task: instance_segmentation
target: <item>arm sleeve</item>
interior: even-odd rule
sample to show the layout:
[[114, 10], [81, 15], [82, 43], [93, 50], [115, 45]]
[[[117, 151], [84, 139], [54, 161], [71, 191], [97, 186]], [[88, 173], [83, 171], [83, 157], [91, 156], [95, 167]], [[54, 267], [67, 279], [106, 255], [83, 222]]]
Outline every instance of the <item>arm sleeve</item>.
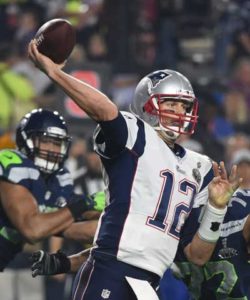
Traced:
[[180, 240], [180, 245], [182, 248], [183, 249], [192, 241], [193, 237], [197, 231], [199, 227], [200, 223], [199, 221], [201, 216], [202, 216], [204, 206], [200, 206], [192, 209], [181, 231]]
[[118, 116], [114, 120], [102, 122], [100, 122], [96, 129], [94, 133], [94, 149], [97, 153], [103, 157], [108, 158], [113, 158], [119, 154], [126, 149], [130, 150], [134, 150], [136, 142], [138, 139], [139, 124], [139, 120], [132, 114], [127, 112], [119, 112]]
[[181, 231], [181, 234], [180, 243], [183, 250], [192, 240], [199, 227], [200, 223], [200, 220], [203, 213], [203, 209], [205, 206], [208, 200], [209, 194], [208, 190], [208, 186], [213, 177], [214, 176], [212, 167], [210, 167], [207, 172], [203, 178], [203, 180], [199, 193], [195, 196], [194, 203], [193, 207]]
[[108, 156], [114, 156], [114, 155], [119, 153], [124, 150], [126, 143], [128, 135], [128, 129], [125, 121], [124, 118], [120, 112], [117, 117], [114, 120], [102, 122], [99, 123], [100, 127], [100, 130], [96, 140], [97, 145], [98, 144], [104, 144], [105, 146], [105, 154]]
[[213, 170], [212, 165], [211, 165], [208, 171], [203, 178], [203, 180], [200, 190], [200, 192], [207, 188], [208, 185], [212, 180], [214, 176], [214, 174]]

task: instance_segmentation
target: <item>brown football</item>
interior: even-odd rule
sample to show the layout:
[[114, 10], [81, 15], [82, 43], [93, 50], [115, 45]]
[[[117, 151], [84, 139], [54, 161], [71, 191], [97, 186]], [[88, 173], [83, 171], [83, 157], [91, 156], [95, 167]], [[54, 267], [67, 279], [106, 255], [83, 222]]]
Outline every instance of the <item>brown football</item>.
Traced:
[[37, 32], [35, 38], [38, 50], [43, 54], [47, 56], [55, 62], [55, 63], [60, 64], [67, 60], [73, 49], [76, 41], [76, 35], [74, 27], [72, 26], [70, 22], [64, 19], [52, 19], [41, 26]]

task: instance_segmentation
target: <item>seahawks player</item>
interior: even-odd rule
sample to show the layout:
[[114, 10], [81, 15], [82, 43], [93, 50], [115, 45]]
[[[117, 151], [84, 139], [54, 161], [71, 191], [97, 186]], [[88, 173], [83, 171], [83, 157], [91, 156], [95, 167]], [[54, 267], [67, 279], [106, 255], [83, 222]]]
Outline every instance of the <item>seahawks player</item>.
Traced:
[[[156, 287], [160, 278], [173, 261], [180, 237], [180, 231], [193, 205], [207, 201], [207, 187], [213, 176], [212, 164], [208, 158], [183, 148], [175, 142], [179, 135], [193, 133], [197, 118], [197, 102], [190, 83], [182, 74], [171, 70], [160, 70], [145, 76], [137, 86], [131, 109], [132, 113], [120, 112], [107, 96], [83, 82], [77, 80], [61, 70], [62, 65], [58, 65], [38, 51], [34, 40], [29, 44], [29, 56], [32, 61], [67, 93], [98, 125], [94, 135], [95, 149], [102, 159], [104, 179], [107, 191], [106, 195], [108, 204], [99, 220], [98, 229], [95, 238], [95, 245], [87, 262], [80, 269], [76, 278], [73, 295], [73, 299], [136, 299], [135, 295], [144, 291], [137, 286], [141, 284], [133, 279], [140, 279], [148, 286], [148, 290]], [[206, 242], [201, 236], [216, 241], [220, 224], [225, 216], [227, 202], [232, 192], [238, 185], [234, 168], [231, 183], [227, 180], [224, 164], [220, 164], [223, 172], [219, 174], [218, 165], [214, 164], [216, 176], [209, 188], [209, 204], [198, 233], [194, 234], [194, 238], [185, 250], [190, 260], [200, 264], [206, 261], [214, 248], [215, 243]], [[214, 231], [209, 228], [214, 221], [218, 224]]]
[[[187, 285], [191, 293], [192, 299], [203, 299], [207, 300], [214, 299], [246, 300], [250, 299], [250, 254], [249, 250], [250, 240], [250, 150], [240, 150], [234, 154], [233, 160], [238, 166], [238, 173], [243, 179], [240, 188], [235, 192], [230, 200], [225, 218], [221, 227], [220, 237], [210, 260], [202, 268], [192, 264], [187, 261], [181, 248], [189, 241], [184, 239], [182, 245], [179, 250], [176, 257], [176, 264], [178, 268], [176, 271], [183, 279]], [[187, 221], [183, 229], [184, 233], [196, 227], [200, 224], [193, 222], [198, 219], [194, 216], [200, 214], [200, 209], [194, 210], [190, 213], [190, 221]]]
[[96, 226], [96, 221], [72, 223], [82, 217], [82, 213], [90, 209], [94, 209], [95, 204], [94, 200], [88, 197], [74, 195], [73, 190], [72, 180], [68, 171], [63, 168], [63, 163], [67, 155], [70, 142], [70, 138], [63, 118], [56, 112], [40, 109], [32, 111], [22, 119], [16, 131], [16, 141], [18, 150], [2, 150], [0, 153], [0, 272], [4, 269], [17, 253], [21, 251], [25, 242], [33, 243], [52, 235], [61, 234], [66, 237], [76, 239], [89, 241], [93, 236]]

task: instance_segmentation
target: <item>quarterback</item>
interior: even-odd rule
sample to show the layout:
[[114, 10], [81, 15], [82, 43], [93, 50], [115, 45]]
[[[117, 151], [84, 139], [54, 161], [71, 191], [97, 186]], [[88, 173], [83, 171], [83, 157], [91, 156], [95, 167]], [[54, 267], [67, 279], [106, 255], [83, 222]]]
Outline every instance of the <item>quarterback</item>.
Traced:
[[107, 205], [99, 220], [93, 248], [87, 261], [79, 270], [74, 283], [72, 299], [113, 299], [128, 300], [137, 299], [138, 295], [137, 283], [142, 282], [147, 283], [154, 290], [157, 286], [160, 278], [166, 269], [170, 267], [175, 256], [180, 237], [180, 231], [193, 206], [208, 202], [201, 225], [197, 231], [193, 233], [193, 240], [185, 247], [185, 252], [189, 259], [197, 264], [203, 264], [209, 259], [219, 235], [219, 228], [227, 209], [226, 205], [233, 191], [238, 187], [239, 182], [234, 167], [229, 181], [223, 163], [218, 166], [215, 162], [213, 168], [211, 161], [206, 157], [183, 148], [175, 143], [180, 134], [188, 134], [193, 132], [197, 119], [197, 101], [190, 83], [183, 75], [172, 70], [159, 70], [144, 77], [137, 86], [131, 108], [131, 112], [120, 112], [116, 106], [106, 95], [62, 71], [62, 65], [57, 65], [37, 50], [36, 44], [33, 40], [29, 46], [29, 58], [60, 87], [94, 120], [98, 123], [94, 136], [95, 149], [101, 159], [103, 167], [103, 175], [106, 187], [106, 197]]

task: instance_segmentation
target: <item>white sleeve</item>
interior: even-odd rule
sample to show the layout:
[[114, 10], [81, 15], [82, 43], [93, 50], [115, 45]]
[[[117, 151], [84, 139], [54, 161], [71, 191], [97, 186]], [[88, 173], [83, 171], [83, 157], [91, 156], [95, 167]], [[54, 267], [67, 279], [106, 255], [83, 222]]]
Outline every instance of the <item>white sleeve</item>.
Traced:
[[138, 131], [137, 119], [133, 114], [126, 112], [122, 112], [122, 114], [126, 122], [128, 130], [128, 136], [126, 144], [126, 148], [130, 149], [131, 150], [134, 146], [135, 143], [137, 139]]
[[194, 203], [193, 208], [197, 208], [198, 207], [206, 204], [208, 200], [209, 193], [208, 192], [208, 186], [206, 186], [201, 192], [197, 193], [194, 199]]

